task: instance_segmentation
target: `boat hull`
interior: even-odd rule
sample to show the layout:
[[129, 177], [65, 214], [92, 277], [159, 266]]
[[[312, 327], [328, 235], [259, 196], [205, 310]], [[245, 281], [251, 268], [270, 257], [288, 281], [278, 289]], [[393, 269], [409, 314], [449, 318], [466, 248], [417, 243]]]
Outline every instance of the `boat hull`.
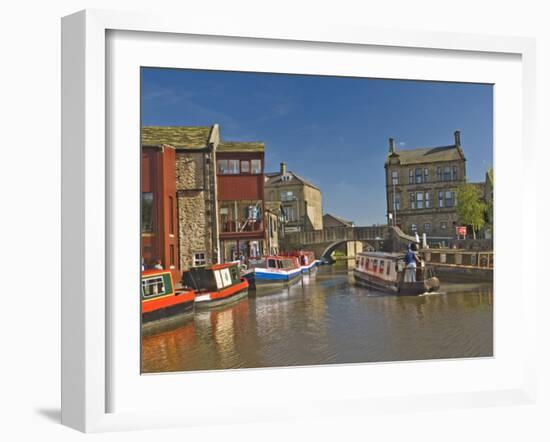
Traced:
[[436, 291], [439, 287], [439, 282], [437, 278], [433, 277], [425, 280], [414, 282], [401, 282], [401, 283], [385, 280], [361, 271], [355, 270], [353, 274], [355, 281], [358, 285], [396, 295], [413, 296]]
[[314, 261], [308, 265], [301, 266], [301, 272], [304, 273], [308, 273], [317, 267], [318, 263], [318, 261], [316, 260]]
[[146, 323], [160, 320], [183, 314], [192, 312], [195, 304], [195, 292], [184, 292], [182, 293], [154, 299], [142, 301], [142, 323]]
[[258, 268], [252, 270], [243, 276], [249, 281], [250, 289], [257, 292], [267, 290], [281, 288], [299, 281], [302, 275], [301, 267], [291, 271], [277, 272], [264, 269], [256, 269]]
[[248, 296], [249, 285], [246, 280], [240, 283], [215, 292], [201, 293], [197, 294], [195, 300], [195, 308], [197, 309], [210, 308], [231, 303], [244, 298]]

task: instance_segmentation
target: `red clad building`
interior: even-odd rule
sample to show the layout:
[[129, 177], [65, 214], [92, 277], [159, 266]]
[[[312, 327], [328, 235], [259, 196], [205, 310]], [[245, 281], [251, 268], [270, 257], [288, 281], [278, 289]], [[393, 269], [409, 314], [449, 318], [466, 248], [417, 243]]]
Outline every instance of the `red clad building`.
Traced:
[[176, 186], [176, 157], [175, 150], [169, 146], [155, 147], [149, 147], [143, 146], [141, 153], [141, 253], [143, 264], [146, 268], [151, 268], [159, 261], [163, 268], [171, 271], [175, 281], [180, 281], [181, 271], [179, 263]]
[[265, 253], [266, 233], [264, 215], [264, 144], [255, 142], [222, 142], [216, 148], [218, 217], [220, 248], [220, 260], [224, 262], [261, 256]]

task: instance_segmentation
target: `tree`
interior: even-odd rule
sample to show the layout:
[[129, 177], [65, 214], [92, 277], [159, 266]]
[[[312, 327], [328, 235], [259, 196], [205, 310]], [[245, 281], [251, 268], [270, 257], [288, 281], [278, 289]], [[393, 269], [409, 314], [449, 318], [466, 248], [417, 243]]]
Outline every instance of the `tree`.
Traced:
[[472, 227], [474, 239], [476, 239], [476, 231], [479, 231], [483, 226], [485, 222], [486, 206], [482, 199], [482, 195], [479, 189], [474, 185], [467, 183], [462, 185], [458, 188], [457, 197], [457, 211], [459, 219], [461, 223]]

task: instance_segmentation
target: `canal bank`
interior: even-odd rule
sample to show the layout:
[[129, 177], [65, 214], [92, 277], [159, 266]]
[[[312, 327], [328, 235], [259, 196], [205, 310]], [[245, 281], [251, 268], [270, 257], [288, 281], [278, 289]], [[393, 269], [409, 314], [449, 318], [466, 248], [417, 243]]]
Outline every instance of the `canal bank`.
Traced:
[[248, 298], [229, 306], [208, 311], [198, 312], [194, 315], [148, 331], [142, 338], [142, 369], [144, 373], [242, 368], [249, 368], [394, 361], [493, 356], [493, 293], [491, 284], [455, 284], [443, 283], [439, 294], [413, 297], [397, 297], [357, 287], [344, 262], [333, 266], [320, 266], [316, 272], [304, 276], [303, 282], [265, 296]]

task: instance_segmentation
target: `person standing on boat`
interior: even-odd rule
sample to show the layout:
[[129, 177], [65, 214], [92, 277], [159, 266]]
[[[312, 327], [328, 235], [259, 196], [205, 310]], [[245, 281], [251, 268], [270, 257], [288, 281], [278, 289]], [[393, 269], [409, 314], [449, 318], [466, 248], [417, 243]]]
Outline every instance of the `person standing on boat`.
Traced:
[[421, 263], [420, 259], [417, 253], [418, 247], [416, 243], [413, 243], [408, 246], [407, 252], [405, 256], [405, 262], [406, 266], [405, 273], [404, 282], [416, 282], [416, 272], [417, 264]]
[[156, 270], [163, 270], [163, 268], [162, 263], [160, 259], [156, 259], [155, 262], [154, 267], [152, 267]]

